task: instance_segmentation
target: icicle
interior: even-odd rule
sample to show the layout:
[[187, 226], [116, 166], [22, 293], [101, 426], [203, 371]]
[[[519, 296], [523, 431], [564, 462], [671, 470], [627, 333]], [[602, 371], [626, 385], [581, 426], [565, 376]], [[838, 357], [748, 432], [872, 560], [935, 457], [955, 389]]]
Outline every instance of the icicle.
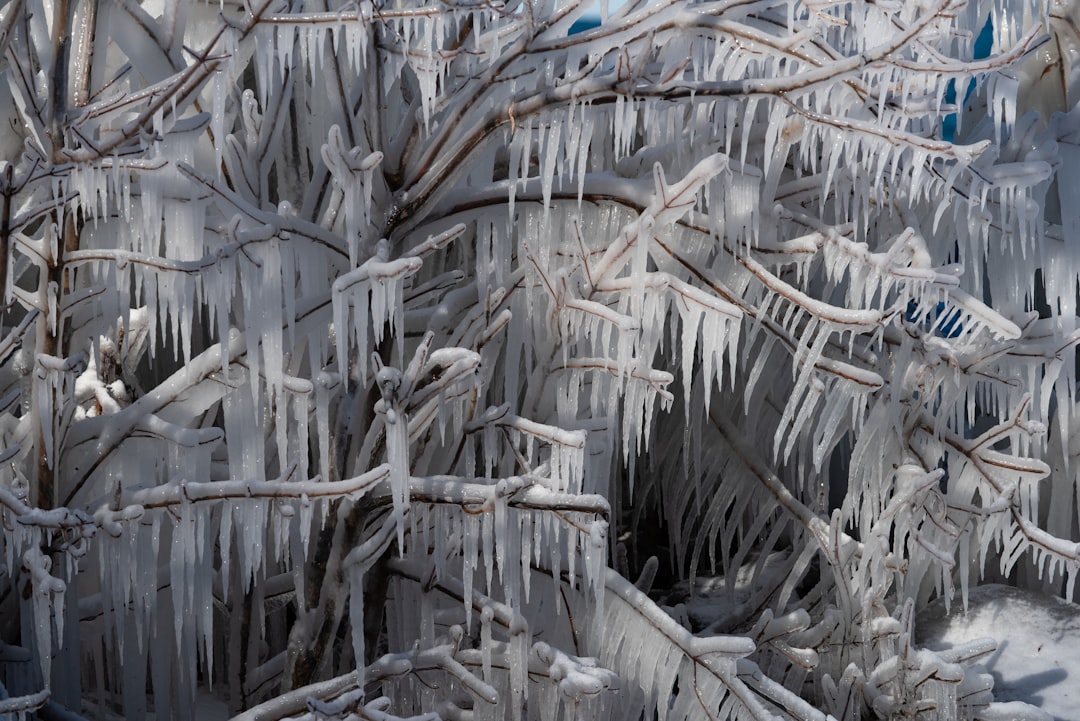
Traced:
[[[349, 588], [349, 619], [363, 619], [365, 614], [363, 586], [365, 568], [362, 564], [356, 563], [348, 570]], [[364, 624], [359, 622], [353, 622], [351, 626], [351, 637], [358, 679], [357, 686], [362, 689], [364, 688], [366, 665], [365, 631]]]
[[[473, 588], [473, 573], [477, 565], [478, 543], [480, 533], [479, 520], [475, 515], [468, 515], [463, 518], [463, 534], [464, 542], [462, 564], [462, 582], [466, 595], [470, 594]], [[472, 604], [466, 600], [465, 605], [465, 618], [466, 628], [471, 631]]]
[[482, 657], [482, 673], [484, 682], [490, 682], [492, 679], [492, 664], [491, 651], [493, 643], [491, 626], [494, 617], [494, 613], [490, 606], [484, 606], [480, 615], [481, 622], [480, 637], [480, 645]]
[[483, 513], [480, 519], [480, 542], [482, 554], [484, 562], [485, 580], [484, 593], [491, 596], [492, 590], [493, 572], [495, 563], [493, 521], [490, 513]]
[[[214, 74], [212, 85], [213, 93], [211, 103], [211, 131], [213, 136], [214, 158], [214, 167], [221, 167], [225, 143], [225, 130], [224, 126], [229, 80], [222, 69]], [[256, 50], [257, 58], [269, 58], [269, 52]], [[259, 82], [261, 87], [266, 88], [270, 86], [269, 78], [265, 78], [263, 82]], [[264, 69], [264, 63], [260, 62], [255, 66], [259, 69]], [[265, 108], [266, 99], [262, 98], [262, 103]]]
[[509, 540], [507, 530], [507, 517], [506, 484], [505, 480], [500, 480], [495, 486], [494, 513], [494, 528], [495, 562], [498, 567], [500, 582], [504, 583], [509, 577], [506, 572], [506, 557]]
[[62, 637], [62, 622], [66, 584], [50, 574], [52, 562], [50, 558], [41, 552], [37, 546], [32, 545], [23, 553], [23, 567], [29, 571], [32, 581], [32, 597], [34, 632], [34, 639], [37, 647], [42, 677], [46, 688], [51, 685], [52, 654], [55, 624], [55, 638]]
[[377, 373], [376, 380], [383, 392], [383, 407], [382, 412], [385, 422], [385, 431], [387, 450], [387, 459], [390, 469], [390, 484], [394, 509], [399, 518], [397, 532], [399, 551], [403, 554], [405, 550], [404, 537], [404, 520], [409, 503], [410, 477], [408, 418], [404, 411], [403, 403], [396, 397], [396, 391], [404, 383], [399, 370], [384, 366]]
[[514, 514], [517, 520], [517, 534], [519, 539], [520, 555], [520, 578], [522, 579], [525, 603], [529, 603], [532, 570], [531, 565], [533, 550], [534, 532], [534, 523], [531, 513], [519, 513]]

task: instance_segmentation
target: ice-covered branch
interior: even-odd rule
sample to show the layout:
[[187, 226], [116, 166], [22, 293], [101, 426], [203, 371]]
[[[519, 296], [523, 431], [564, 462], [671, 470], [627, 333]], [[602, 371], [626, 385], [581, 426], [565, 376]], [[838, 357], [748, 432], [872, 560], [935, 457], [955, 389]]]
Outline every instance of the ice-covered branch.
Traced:
[[33, 712], [43, 707], [48, 701], [51, 694], [48, 689], [43, 689], [37, 693], [19, 696], [0, 699], [0, 713], [5, 714], [10, 714], [14, 716], [22, 716]]
[[389, 466], [383, 464], [360, 476], [338, 481], [325, 481], [317, 477], [306, 480], [294, 480], [290, 477], [297, 471], [294, 465], [285, 477], [274, 481], [237, 480], [227, 481], [189, 481], [179, 484], [170, 484], [124, 492], [94, 513], [96, 524], [116, 535], [120, 532], [119, 521], [137, 520], [145, 510], [175, 506], [185, 503], [259, 498], [304, 500], [349, 498], [357, 500], [389, 476]]
[[575, 512], [607, 518], [610, 512], [610, 505], [602, 495], [561, 493], [548, 488], [541, 478], [515, 477], [497, 479], [467, 479], [445, 476], [440, 477], [413, 478], [410, 482], [410, 496], [415, 502], [452, 504], [467, 508], [472, 512], [491, 511], [497, 499], [504, 498], [508, 506], [525, 510], [541, 511], [561, 513]]
[[15, 522], [24, 526], [64, 533], [70, 540], [74, 537], [66, 534], [74, 533], [80, 547], [91, 539], [95, 532], [93, 518], [80, 509], [56, 508], [45, 510], [31, 506], [11, 489], [0, 484], [0, 505], [10, 511]]

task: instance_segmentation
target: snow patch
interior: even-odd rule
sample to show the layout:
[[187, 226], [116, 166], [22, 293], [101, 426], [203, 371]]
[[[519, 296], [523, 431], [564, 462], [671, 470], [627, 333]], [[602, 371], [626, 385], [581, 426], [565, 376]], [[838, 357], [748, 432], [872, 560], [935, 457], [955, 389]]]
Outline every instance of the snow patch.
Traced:
[[[1075, 604], [1047, 595], [1002, 585], [992, 584], [970, 589], [966, 612], [956, 605], [947, 615], [943, 600], [936, 601], [918, 616], [916, 626], [918, 643], [936, 651], [947, 650], [980, 638], [989, 637], [997, 640], [997, 650], [974, 665], [972, 671], [990, 673], [994, 680], [993, 694], [996, 702], [1011, 702], [992, 707], [995, 713], [1009, 711], [1015, 701], [1037, 706], [1058, 721], [1075, 719], [1077, 706], [1080, 701], [1080, 646], [1075, 642], [1080, 635], [1080, 608]], [[1018, 716], [1006, 714], [986, 718], [1013, 718]]]

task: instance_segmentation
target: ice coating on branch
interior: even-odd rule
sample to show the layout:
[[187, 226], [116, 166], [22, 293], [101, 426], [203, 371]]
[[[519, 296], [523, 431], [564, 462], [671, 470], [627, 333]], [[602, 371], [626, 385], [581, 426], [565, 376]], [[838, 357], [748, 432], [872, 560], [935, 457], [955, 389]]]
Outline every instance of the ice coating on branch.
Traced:
[[371, 220], [373, 172], [383, 158], [383, 153], [378, 151], [371, 152], [365, 155], [359, 147], [347, 149], [341, 129], [335, 125], [330, 128], [327, 143], [322, 146], [321, 155], [336, 184], [344, 194], [343, 208], [346, 239], [349, 247], [350, 263], [354, 268], [359, 262], [360, 243], [366, 236], [365, 232]]
[[572, 657], [542, 642], [533, 645], [532, 651], [548, 669], [548, 675], [552, 682], [557, 683], [560, 694], [570, 700], [579, 701], [588, 696], [593, 696], [609, 688], [618, 689], [618, 677], [607, 669], [600, 667], [596, 659]]

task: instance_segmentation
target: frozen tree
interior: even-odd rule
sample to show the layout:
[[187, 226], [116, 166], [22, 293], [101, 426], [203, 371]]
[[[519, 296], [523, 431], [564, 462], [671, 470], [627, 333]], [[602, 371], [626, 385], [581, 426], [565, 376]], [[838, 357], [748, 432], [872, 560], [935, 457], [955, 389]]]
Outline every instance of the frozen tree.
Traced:
[[[970, 589], [991, 580], [1073, 600], [1079, 560], [1076, 367], [1080, 160], [1076, 9], [1059, 1], [632, 0], [587, 31], [570, 33], [589, 5], [551, 0], [244, 0], [7, 0], [0, 12], [0, 298], [0, 717], [205, 718], [210, 699], [244, 719], [983, 719], [1045, 718], [1036, 707], [994, 703], [993, 680], [968, 663], [995, 648], [992, 640], [931, 653], [917, 636], [920, 611], [937, 598], [960, 609]], [[991, 32], [990, 55], [976, 60], [975, 37]]]

